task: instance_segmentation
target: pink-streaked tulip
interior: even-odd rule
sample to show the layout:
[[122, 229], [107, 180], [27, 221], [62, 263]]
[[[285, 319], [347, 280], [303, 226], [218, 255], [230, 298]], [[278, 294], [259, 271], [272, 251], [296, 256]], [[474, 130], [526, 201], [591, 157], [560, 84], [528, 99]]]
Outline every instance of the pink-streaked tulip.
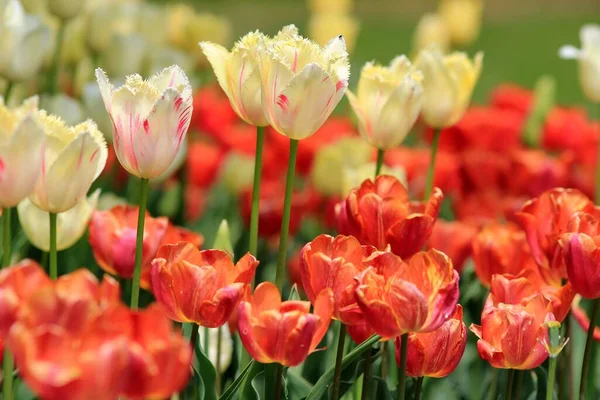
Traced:
[[375, 181], [365, 180], [360, 187], [351, 191], [347, 198], [336, 206], [338, 230], [341, 234], [354, 236], [363, 244], [369, 244], [383, 251], [389, 244], [393, 253], [403, 258], [408, 258], [422, 249], [430, 236], [441, 206], [443, 195], [439, 188], [434, 188], [431, 196], [426, 203], [420, 202], [410, 202], [407, 191], [397, 178], [385, 175], [376, 177]]
[[358, 284], [356, 291], [356, 300], [367, 322], [374, 331], [384, 338], [392, 338], [408, 332], [430, 332], [440, 327], [452, 314], [455, 310], [459, 294], [458, 287], [459, 275], [453, 268], [451, 260], [444, 254], [436, 250], [417, 253], [406, 262], [390, 252], [375, 252], [365, 262], [370, 266], [356, 277]]
[[264, 112], [268, 122], [277, 132], [292, 139], [300, 140], [309, 137], [321, 127], [343, 96], [348, 84], [350, 71], [348, 57], [344, 40], [341, 35], [331, 40], [323, 47], [300, 36], [295, 26], [290, 25], [283, 28], [274, 38], [265, 41], [259, 51], [259, 63], [262, 86], [262, 101]]
[[[428, 333], [412, 333], [408, 334], [407, 356], [406, 367], [406, 375], [413, 377], [421, 377], [425, 376], [429, 377], [440, 378], [447, 376], [457, 367], [465, 350], [467, 338], [467, 332], [466, 327], [463, 321], [463, 313], [461, 305], [457, 305], [453, 315], [436, 330]], [[401, 338], [396, 338], [395, 342], [396, 346], [396, 360], [399, 364]]]
[[4, 103], [3, 98], [0, 98], [0, 130], [3, 136], [0, 146], [0, 208], [14, 207], [23, 200], [33, 191], [35, 183], [40, 173], [44, 145], [46, 138], [43, 130], [38, 126], [33, 117], [32, 113], [37, 110], [38, 102], [37, 96], [24, 101], [20, 107], [9, 109]]
[[532, 296], [528, 286], [530, 282], [526, 279], [514, 279], [501, 275], [494, 275], [492, 279], [491, 292], [485, 304], [481, 319], [481, 326], [472, 324], [469, 329], [478, 336], [477, 348], [481, 358], [487, 361], [495, 368], [526, 370], [535, 368], [547, 359], [548, 353], [544, 344], [548, 339], [546, 321], [554, 319], [549, 301], [540, 294]]
[[252, 281], [258, 262], [249, 252], [235, 264], [226, 252], [219, 250], [199, 250], [193, 243], [181, 242], [173, 245], [162, 246], [152, 264], [151, 276], [153, 289], [157, 301], [163, 305], [169, 318], [181, 322], [193, 322], [199, 325], [212, 328], [221, 326], [228, 320]]
[[257, 286], [251, 300], [241, 302], [239, 308], [239, 325], [238, 329], [244, 347], [255, 360], [262, 363], [271, 363], [276, 362], [286, 366], [295, 366], [303, 362], [309, 354], [313, 352], [326, 333], [330, 323], [333, 309], [333, 294], [331, 290], [327, 289], [318, 294], [314, 304], [314, 311], [310, 314], [310, 303], [305, 301], [282, 301], [280, 293], [276, 286], [269, 282], [264, 282]]
[[192, 91], [191, 86], [184, 72], [177, 66], [170, 66], [147, 80], [136, 74], [128, 76], [124, 85], [115, 90], [103, 70], [97, 68], [96, 76], [105, 105], [113, 124], [113, 142], [117, 157], [122, 166], [131, 174], [141, 178], [155, 178], [164, 173], [173, 162], [182, 144], [188, 129], [192, 112]]

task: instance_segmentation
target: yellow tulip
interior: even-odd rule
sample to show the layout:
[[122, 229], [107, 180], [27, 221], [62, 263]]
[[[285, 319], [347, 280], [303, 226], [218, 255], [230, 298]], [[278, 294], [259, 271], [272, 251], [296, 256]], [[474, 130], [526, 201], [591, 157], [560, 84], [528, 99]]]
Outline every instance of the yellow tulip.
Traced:
[[308, 138], [324, 123], [343, 96], [347, 87], [350, 71], [348, 58], [343, 37], [339, 36], [329, 41], [327, 45], [321, 47], [313, 42], [298, 35], [296, 26], [291, 25], [284, 28], [274, 39], [266, 41], [259, 51], [263, 108], [269, 124], [281, 134], [296, 140]]
[[[72, 246], [82, 237], [85, 232], [93, 212], [97, 206], [100, 193], [100, 189], [98, 189], [87, 198], [83, 198], [72, 208], [57, 215], [57, 251], [66, 249]], [[50, 226], [48, 212], [37, 207], [28, 199], [24, 199], [17, 207], [18, 214], [20, 223], [27, 238], [34, 246], [44, 251], [49, 251], [49, 234]]]
[[353, 7], [353, 0], [308, 0], [308, 6], [309, 10], [313, 13], [337, 13], [342, 14], [351, 12]]
[[463, 46], [469, 45], [476, 40], [479, 35], [481, 25], [483, 6], [483, 0], [442, 0], [439, 5], [438, 12], [448, 28], [449, 37], [452, 43]]
[[470, 60], [466, 54], [461, 52], [454, 52], [445, 56], [436, 47], [421, 51], [415, 63], [417, 68], [421, 70], [424, 76], [423, 86], [424, 90], [424, 100], [422, 112], [425, 121], [432, 127], [439, 128], [453, 125], [461, 119], [470, 102], [473, 90], [481, 71], [483, 59], [483, 54], [480, 52], [475, 55], [474, 60]]
[[430, 13], [422, 16], [418, 23], [413, 36], [413, 54], [417, 54], [418, 52], [431, 46], [435, 45], [444, 53], [448, 52], [450, 48], [450, 37], [446, 23], [438, 14]]
[[[145, 2], [147, 3], [140, 3], [139, 7], [137, 23], [137, 31], [145, 40], [145, 41], [153, 46], [159, 46], [165, 44], [168, 38], [163, 29], [162, 29], [167, 23], [167, 17], [165, 7]], [[156, 28], [160, 26], [160, 30]]]
[[195, 11], [193, 7], [184, 3], [176, 3], [167, 5], [167, 38], [171, 44], [179, 48], [187, 48], [189, 39], [187, 36], [187, 27], [195, 14]]
[[196, 64], [200, 67], [208, 67], [208, 61], [202, 50], [196, 44], [200, 42], [211, 42], [223, 45], [227, 45], [230, 43], [232, 27], [228, 19], [208, 13], [197, 13], [191, 18], [186, 28], [186, 36], [187, 50], [193, 54], [196, 60]]
[[141, 70], [144, 64], [146, 54], [149, 49], [146, 42], [143, 37], [137, 34], [126, 34], [128, 35], [115, 34], [112, 38], [103, 58], [104, 64], [108, 73], [114, 76], [121, 78]]
[[14, 207], [32, 192], [41, 167], [45, 136], [43, 130], [38, 126], [33, 117], [33, 113], [37, 110], [38, 101], [36, 97], [26, 100], [22, 106], [11, 110], [6, 107], [0, 96], [0, 208]]
[[40, 70], [47, 50], [50, 44], [50, 30], [39, 17], [26, 14], [22, 6], [18, 0], [5, 0], [0, 3], [0, 76], [12, 81], [24, 81], [33, 78]]
[[[343, 170], [342, 189], [340, 193], [340, 197], [345, 198], [348, 196], [351, 190], [359, 187], [367, 179], [373, 179], [376, 168], [375, 162], [368, 162], [353, 168], [351, 167]], [[386, 165], [383, 165], [380, 172], [380, 175], [389, 175], [396, 178], [407, 188], [407, 182], [406, 173], [404, 169], [400, 167], [390, 167]]]
[[[323, 195], [336, 196], [343, 194], [343, 187], [344, 171], [347, 169], [352, 169], [369, 162], [373, 154], [373, 148], [359, 137], [345, 137], [331, 144], [324, 146], [317, 151], [311, 172], [311, 180], [316, 189]], [[375, 169], [373, 169], [370, 175], [374, 174]]]
[[360, 28], [360, 24], [358, 19], [349, 14], [329, 13], [317, 13], [310, 16], [308, 25], [309, 36], [321, 45], [325, 45], [333, 37], [341, 34], [344, 38], [346, 45], [347, 51], [351, 53], [355, 45]]
[[85, 58], [87, 54], [87, 47], [86, 40], [88, 19], [83, 15], [81, 15], [68, 22], [65, 28], [65, 37], [69, 39], [62, 42], [63, 47], [61, 54], [61, 62], [70, 65], [76, 65], [81, 60]]
[[256, 31], [247, 34], [235, 43], [231, 52], [219, 44], [204, 41], [199, 44], [211, 65], [221, 87], [228, 97], [231, 104], [238, 116], [251, 125], [260, 126], [266, 126], [268, 123], [263, 110], [261, 96], [261, 78], [258, 63], [258, 46], [265, 38], [260, 32]]
[[87, 43], [92, 50], [98, 53], [104, 53], [110, 45], [114, 35], [128, 35], [136, 32], [136, 21], [139, 5], [130, 1], [122, 1], [120, 2], [109, 2], [103, 3], [91, 11], [89, 17]]
[[48, 0], [48, 9], [51, 14], [63, 20], [68, 20], [74, 17], [81, 12], [84, 6], [86, 0]]
[[386, 67], [369, 62], [362, 69], [358, 85], [357, 96], [348, 90], [347, 94], [350, 104], [358, 118], [359, 124], [359, 131], [362, 137], [378, 149], [389, 149], [397, 146], [403, 141], [410, 131], [419, 115], [423, 102], [422, 74], [413, 67], [406, 56], [398, 56]]
[[567, 59], [577, 59], [579, 66], [579, 76], [580, 84], [587, 98], [591, 101], [596, 103], [600, 103], [600, 25], [588, 24], [582, 27], [580, 31], [581, 50], [569, 45], [563, 46], [560, 50], [560, 57]]
[[33, 204], [45, 211], [55, 213], [59, 213], [69, 210], [85, 197], [93, 182], [101, 173], [105, 165], [108, 153], [105, 140], [93, 121], [89, 120], [73, 127], [68, 127], [61, 118], [53, 115], [48, 115], [44, 110], [36, 112], [35, 119], [46, 135], [46, 144], [42, 161], [41, 171], [37, 179], [33, 193], [29, 197]]

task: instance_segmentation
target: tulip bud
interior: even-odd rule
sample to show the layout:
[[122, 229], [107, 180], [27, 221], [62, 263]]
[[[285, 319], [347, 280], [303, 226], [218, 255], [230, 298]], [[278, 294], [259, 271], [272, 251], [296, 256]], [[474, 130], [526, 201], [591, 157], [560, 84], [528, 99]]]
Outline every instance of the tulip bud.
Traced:
[[349, 14], [333, 13], [317, 13], [311, 15], [308, 24], [309, 37], [316, 41], [319, 45], [326, 45], [331, 38], [341, 34], [344, 38], [347, 50], [350, 54], [354, 48], [360, 29], [360, 23], [356, 18]]
[[476, 40], [480, 33], [483, 5], [483, 0], [442, 0], [439, 6], [438, 13], [444, 21], [448, 29], [449, 36], [452, 43], [462, 46], [467, 46]]
[[561, 337], [560, 332], [561, 324], [557, 321], [549, 321], [545, 323], [548, 328], [548, 341], [544, 341], [543, 343], [551, 358], [556, 358], [560, 353], [569, 341], [570, 338]]
[[417, 54], [419, 52], [432, 46], [437, 46], [442, 53], [446, 53], [450, 48], [450, 37], [448, 32], [448, 28], [443, 18], [441, 18], [438, 14], [432, 13], [423, 15], [420, 19], [413, 35], [413, 54]]
[[358, 118], [359, 124], [359, 131], [362, 137], [375, 147], [379, 149], [388, 149], [396, 147], [405, 139], [420, 113], [423, 102], [422, 74], [413, 68], [409, 60], [404, 56], [395, 57], [387, 68], [370, 62], [363, 67], [358, 85], [357, 96], [348, 90], [347, 94], [350, 104]]
[[544, 75], [537, 80], [535, 85], [533, 106], [526, 121], [524, 136], [523, 138], [528, 145], [534, 148], [539, 147], [539, 143], [541, 139], [547, 117], [550, 111], [554, 108], [556, 101], [556, 80], [553, 76]]
[[87, 0], [48, 0], [48, 9], [50, 13], [64, 21], [65, 20], [69, 20], [71, 19], [81, 12]]
[[588, 24], [582, 27], [580, 31], [580, 39], [582, 48], [578, 49], [569, 45], [561, 47], [559, 54], [564, 59], [577, 59], [579, 66], [579, 80], [584, 93], [591, 102], [600, 103], [600, 79], [597, 78], [600, 76], [600, 25]]
[[233, 258], [233, 246], [231, 242], [231, 237], [229, 227], [227, 220], [222, 220], [218, 228], [213, 245], [213, 249], [221, 250], [228, 253]]
[[466, 54], [457, 52], [444, 56], [439, 49], [434, 47], [420, 52], [415, 63], [417, 68], [423, 72], [424, 101], [422, 114], [428, 125], [437, 128], [441, 128], [453, 125], [461, 119], [470, 102], [473, 90], [480, 74], [483, 58], [483, 53], [477, 53], [473, 61], [469, 60]]

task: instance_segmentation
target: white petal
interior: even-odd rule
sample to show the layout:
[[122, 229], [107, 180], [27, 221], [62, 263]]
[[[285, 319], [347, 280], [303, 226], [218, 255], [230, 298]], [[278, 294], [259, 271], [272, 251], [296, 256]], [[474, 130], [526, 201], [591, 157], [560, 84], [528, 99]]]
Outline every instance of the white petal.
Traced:
[[559, 50], [559, 57], [563, 59], [575, 59], [579, 58], [581, 54], [581, 50], [571, 45], [564, 45], [566, 46], [562, 46]]

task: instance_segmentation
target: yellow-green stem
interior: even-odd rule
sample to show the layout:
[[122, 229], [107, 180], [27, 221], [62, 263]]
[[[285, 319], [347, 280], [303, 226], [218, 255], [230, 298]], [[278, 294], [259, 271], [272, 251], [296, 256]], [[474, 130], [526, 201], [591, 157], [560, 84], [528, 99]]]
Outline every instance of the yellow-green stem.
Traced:
[[339, 396], [340, 381], [341, 375], [342, 360], [344, 353], [344, 348], [346, 333], [346, 325], [340, 322], [340, 327], [338, 339], [338, 343], [334, 373], [332, 392], [331, 400], [338, 400]]
[[556, 364], [557, 366], [557, 357], [550, 357], [549, 362], [549, 372], [547, 384], [546, 399], [547, 400], [553, 400], [554, 396], [553, 396], [555, 388]]
[[406, 366], [407, 352], [408, 334], [404, 334], [401, 336], [400, 359], [399, 372], [398, 376], [397, 395], [398, 400], [404, 400], [405, 396], [405, 392], [406, 374], [405, 375]]
[[[222, 388], [221, 377], [221, 362], [222, 340], [222, 326], [219, 326], [217, 334], [217, 347], [215, 367], [216, 371], [216, 385], [215, 383], [217, 395], [220, 396]], [[208, 352], [207, 355], [208, 357]]]
[[512, 398], [513, 386], [514, 382], [515, 370], [513, 369], [509, 369], [508, 371], [508, 375], [506, 391], [506, 400], [511, 400]]
[[14, 86], [14, 82], [12, 81], [8, 81], [5, 89], [4, 96], [4, 103], [7, 105], [13, 90]]
[[257, 255], [258, 237], [259, 213], [260, 201], [260, 189], [262, 165], [262, 158], [265, 129], [266, 128], [258, 126], [256, 134], [256, 149], [254, 167], [251, 216], [250, 227], [249, 252], [255, 256]]
[[379, 175], [380, 175], [384, 160], [384, 158], [385, 150], [381, 149], [378, 149], [377, 155], [376, 168], [375, 174], [375, 178]]
[[140, 181], [139, 204], [136, 243], [135, 262], [134, 267], [132, 287], [131, 298], [131, 307], [134, 311], [138, 308], [139, 302], [140, 280], [141, 274], [141, 267], [143, 255], [142, 251], [143, 249], [144, 227], [148, 193], [148, 186], [149, 180], [142, 177]]
[[[6, 267], [10, 265], [12, 252], [11, 233], [11, 216], [12, 208], [4, 208], [2, 214], [2, 223], [3, 253], [2, 266]], [[13, 381], [12, 377], [14, 368], [14, 364], [12, 355], [5, 347], [3, 358], [3, 385], [2, 387], [3, 399], [8, 400], [12, 400], [13, 396]]]
[[298, 140], [290, 139], [288, 168], [286, 180], [286, 184], [283, 215], [280, 236], [279, 250], [276, 277], [276, 286], [282, 291], [285, 284], [287, 247], [292, 200], [295, 175], [295, 170], [298, 145]]
[[49, 263], [49, 275], [51, 279], [57, 279], [58, 274], [57, 259], [57, 213], [49, 213], [50, 229], [50, 240]]
[[63, 21], [59, 21], [59, 26], [57, 31], [55, 51], [54, 54], [51, 67], [48, 78], [48, 92], [51, 96], [56, 93], [58, 89], [59, 70], [62, 47], [64, 39], [65, 29], [66, 23]]
[[587, 380], [590, 364], [590, 360], [592, 351], [593, 341], [594, 343], [593, 336], [594, 329], [596, 325], [596, 321], [598, 314], [600, 310], [600, 298], [593, 300], [593, 306], [592, 311], [590, 317], [590, 323], [587, 336], [584, 353], [584, 357], [582, 362], [581, 377], [579, 393], [579, 400], [585, 400], [586, 389], [587, 385]]
[[434, 130], [434, 135], [431, 147], [431, 152], [430, 161], [427, 173], [425, 190], [424, 195], [425, 202], [429, 197], [433, 189], [433, 185], [435, 176], [435, 165], [436, 161], [437, 153], [441, 130], [439, 127]]

